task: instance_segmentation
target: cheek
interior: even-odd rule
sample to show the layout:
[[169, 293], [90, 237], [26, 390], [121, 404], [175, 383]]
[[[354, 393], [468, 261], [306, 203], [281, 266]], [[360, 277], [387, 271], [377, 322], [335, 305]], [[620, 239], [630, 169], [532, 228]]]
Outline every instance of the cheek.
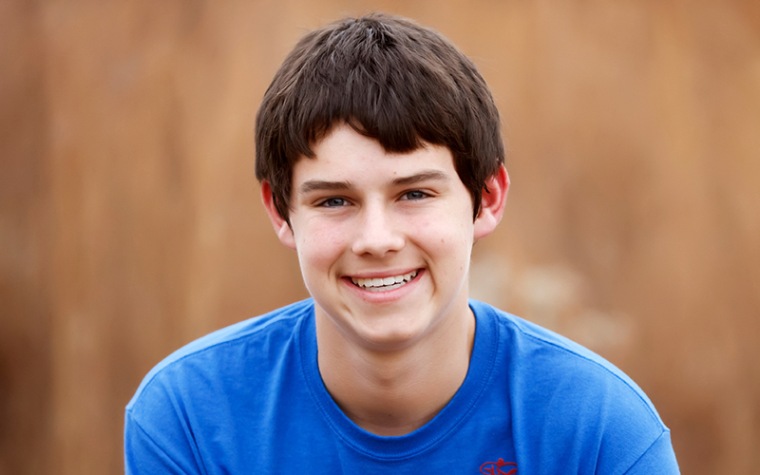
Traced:
[[338, 226], [307, 226], [296, 228], [295, 232], [297, 253], [302, 267], [313, 266], [325, 266], [331, 264], [340, 254], [345, 246], [345, 232], [341, 232]]
[[456, 219], [451, 215], [446, 216], [441, 216], [435, 220], [421, 220], [415, 223], [414, 231], [411, 235], [411, 239], [421, 243], [424, 242], [425, 246], [436, 252], [446, 254], [453, 258], [455, 254], [460, 254], [464, 251], [469, 251], [473, 242], [473, 226], [469, 221]]

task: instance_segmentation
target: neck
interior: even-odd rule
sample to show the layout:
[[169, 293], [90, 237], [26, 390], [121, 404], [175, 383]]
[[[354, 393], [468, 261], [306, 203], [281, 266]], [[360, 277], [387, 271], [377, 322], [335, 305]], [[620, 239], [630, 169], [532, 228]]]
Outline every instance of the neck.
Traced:
[[346, 338], [325, 315], [317, 315], [318, 362], [321, 375], [327, 389], [346, 415], [361, 427], [375, 434], [389, 436], [401, 435], [414, 431], [432, 419], [450, 400], [464, 381], [468, 368], [474, 338], [475, 320], [468, 307], [464, 318], [450, 318], [440, 324], [436, 331], [421, 341], [403, 348], [386, 351], [364, 347]]

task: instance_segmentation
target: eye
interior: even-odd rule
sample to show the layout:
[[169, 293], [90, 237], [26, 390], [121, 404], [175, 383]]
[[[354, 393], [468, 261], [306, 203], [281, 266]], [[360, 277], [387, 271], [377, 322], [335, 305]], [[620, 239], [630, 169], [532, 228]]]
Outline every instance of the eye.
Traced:
[[339, 197], [330, 197], [319, 202], [317, 206], [328, 208], [335, 208], [345, 206], [349, 203], [346, 199]]
[[421, 200], [427, 198], [431, 196], [430, 194], [420, 190], [411, 190], [406, 192], [402, 196], [402, 200], [410, 200], [412, 201], [417, 200]]

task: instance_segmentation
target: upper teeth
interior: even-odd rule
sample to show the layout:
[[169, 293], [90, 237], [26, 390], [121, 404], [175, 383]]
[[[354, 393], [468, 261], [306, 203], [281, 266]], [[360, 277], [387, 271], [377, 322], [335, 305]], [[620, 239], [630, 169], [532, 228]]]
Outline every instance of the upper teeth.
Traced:
[[407, 274], [381, 278], [352, 278], [353, 283], [361, 287], [366, 288], [389, 286], [397, 284], [405, 283], [413, 279], [417, 273], [415, 270]]

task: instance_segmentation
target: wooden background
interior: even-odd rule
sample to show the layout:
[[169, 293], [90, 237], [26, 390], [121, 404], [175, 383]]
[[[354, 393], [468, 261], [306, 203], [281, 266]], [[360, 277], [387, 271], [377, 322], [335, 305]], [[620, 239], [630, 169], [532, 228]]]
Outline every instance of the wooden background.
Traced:
[[24, 1], [0, 1], [0, 474], [97, 474], [122, 472], [121, 440], [123, 409], [145, 372], [171, 350], [211, 330], [305, 296], [294, 255], [279, 246], [263, 214], [253, 173], [252, 121], [261, 95], [284, 55], [305, 31], [346, 14], [383, 10], [408, 15], [443, 32], [475, 60], [493, 89], [503, 115], [513, 184], [506, 217], [498, 233], [477, 246], [472, 279], [475, 295], [571, 336], [611, 359], [637, 380], [654, 401], [671, 429], [684, 474], [750, 474], [760, 466], [760, 33], [760, 2], [735, 0], [572, 0], [305, 1]]

